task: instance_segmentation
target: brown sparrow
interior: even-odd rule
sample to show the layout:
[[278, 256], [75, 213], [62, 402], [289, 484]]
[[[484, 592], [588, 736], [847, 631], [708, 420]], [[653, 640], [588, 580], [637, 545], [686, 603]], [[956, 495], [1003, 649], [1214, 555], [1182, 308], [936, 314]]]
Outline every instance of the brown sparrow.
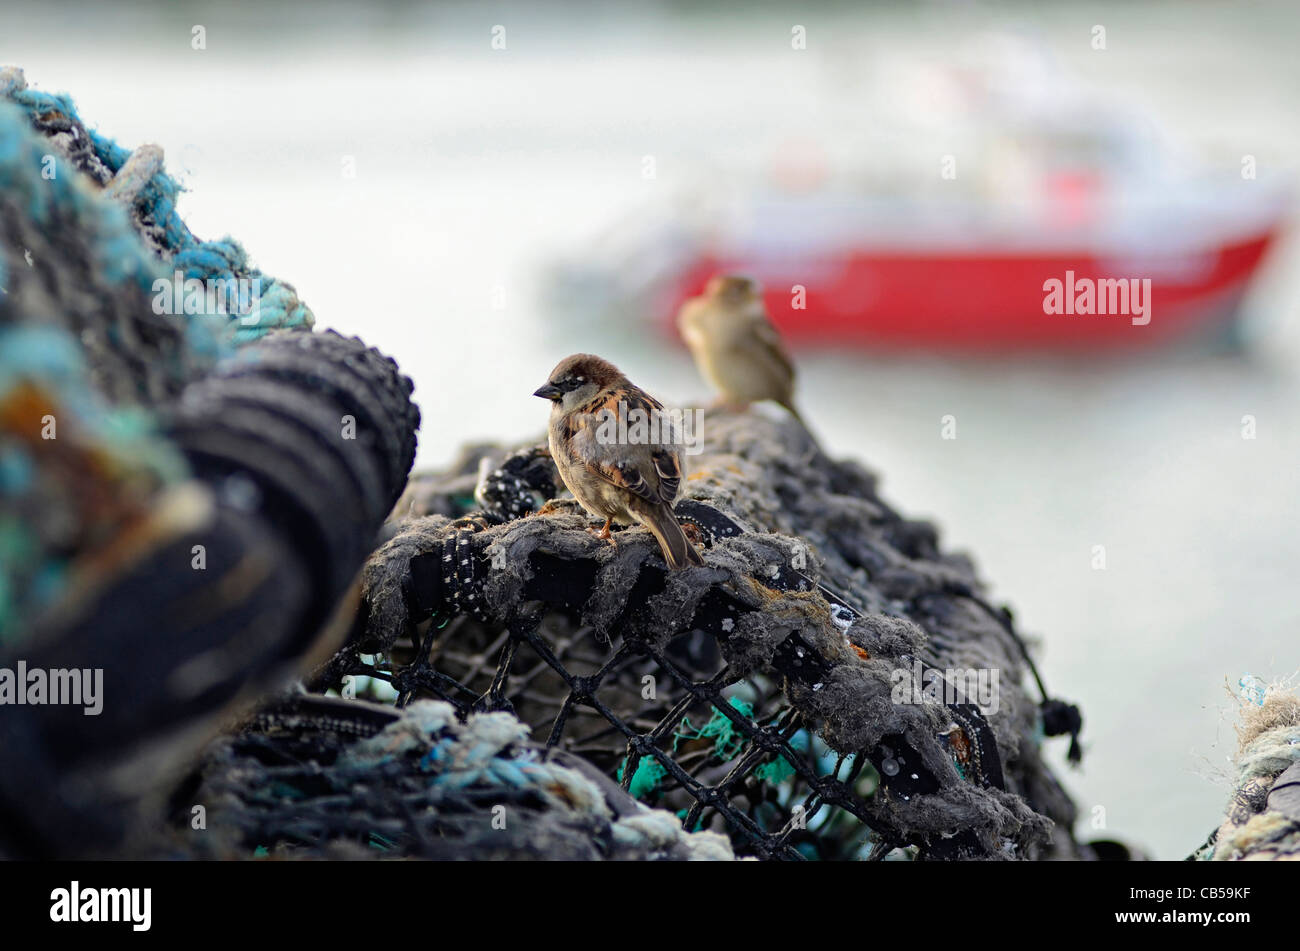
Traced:
[[758, 283], [748, 278], [732, 275], [712, 277], [703, 294], [684, 303], [678, 315], [678, 327], [701, 373], [721, 393], [725, 404], [743, 407], [770, 398], [783, 406], [802, 423], [802, 419], [792, 403], [794, 368], [778, 333], [767, 315]]
[[574, 354], [561, 361], [534, 395], [553, 401], [549, 427], [549, 449], [563, 482], [586, 511], [606, 520], [599, 537], [609, 539], [610, 523], [645, 525], [655, 536], [671, 569], [705, 563], [684, 533], [671, 507], [680, 488], [684, 447], [678, 424], [661, 404], [629, 381], [615, 366], [595, 355]]

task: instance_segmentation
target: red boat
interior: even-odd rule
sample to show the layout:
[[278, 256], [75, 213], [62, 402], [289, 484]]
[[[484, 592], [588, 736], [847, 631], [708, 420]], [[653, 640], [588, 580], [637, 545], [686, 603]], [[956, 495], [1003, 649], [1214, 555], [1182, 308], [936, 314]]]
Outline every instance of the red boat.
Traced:
[[[1187, 338], [1232, 337], [1241, 301], [1268, 250], [1289, 220], [1290, 195], [1284, 171], [1256, 169], [1253, 156], [1227, 156], [1211, 164], [1169, 144], [1149, 117], [1073, 83], [1035, 52], [1000, 42], [985, 47], [971, 66], [943, 65], [917, 79], [869, 84], [880, 96], [849, 118], [831, 142], [789, 141], [755, 172], [717, 175], [699, 184], [698, 199], [657, 227], [643, 223], [594, 240], [603, 259], [586, 259], [573, 297], [604, 288], [620, 300], [636, 299], [672, 333], [679, 305], [719, 273], [744, 273], [763, 284], [769, 313], [789, 343], [962, 351], [1033, 349], [1095, 350], [1141, 348]], [[923, 90], [916, 103], [889, 103], [899, 89]], [[934, 102], [950, 102], [954, 115], [935, 115]], [[1115, 282], [1125, 282], [1123, 301], [1114, 299]], [[608, 288], [591, 277], [604, 266]], [[888, 128], [891, 104], [901, 116]]]
[[[1160, 344], [1175, 338], [1221, 335], [1237, 319], [1239, 304], [1264, 255], [1279, 233], [1280, 222], [1267, 222], [1232, 233], [1205, 236], [1203, 243], [1162, 254], [1110, 254], [1099, 248], [946, 248], [848, 247], [814, 256], [703, 252], [682, 271], [658, 309], [667, 319], [717, 273], [743, 273], [763, 283], [768, 312], [791, 344], [861, 344], [870, 346], [968, 350], [1126, 348]], [[1067, 282], [1066, 289], [1089, 282], [1149, 280], [1144, 314], [1046, 313], [1045, 304], [1053, 281]]]

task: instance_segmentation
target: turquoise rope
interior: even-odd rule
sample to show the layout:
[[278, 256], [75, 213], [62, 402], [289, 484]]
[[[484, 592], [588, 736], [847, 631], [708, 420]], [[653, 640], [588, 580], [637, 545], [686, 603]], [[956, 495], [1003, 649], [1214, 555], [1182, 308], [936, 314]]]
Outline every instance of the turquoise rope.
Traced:
[[[132, 183], [130, 191], [135, 194], [133, 204], [140, 209], [144, 217], [159, 228], [173, 268], [183, 271], [185, 277], [208, 281], [260, 279], [263, 289], [256, 322], [240, 321], [234, 335], [236, 344], [251, 342], [276, 329], [310, 327], [315, 323], [311, 310], [299, 300], [293, 287], [251, 267], [241, 246], [230, 237], [202, 242], [187, 229], [175, 206], [183, 186], [160, 168], [151, 168], [145, 181]], [[32, 119], [56, 111], [81, 122], [70, 95], [43, 92], [29, 88], [18, 70], [0, 71], [0, 96], [11, 100]], [[87, 127], [91, 150], [106, 167], [116, 174], [126, 165], [132, 153], [108, 137]], [[99, 246], [108, 258], [101, 262], [111, 277], [116, 262], [133, 259], [142, 248], [132, 228], [135, 248]], [[59, 183], [48, 191], [60, 205], [71, 199], [71, 175], [63, 174], [42, 184]], [[4, 146], [0, 143], [0, 167], [8, 164]], [[32, 213], [37, 220], [47, 220], [35, 207]]]

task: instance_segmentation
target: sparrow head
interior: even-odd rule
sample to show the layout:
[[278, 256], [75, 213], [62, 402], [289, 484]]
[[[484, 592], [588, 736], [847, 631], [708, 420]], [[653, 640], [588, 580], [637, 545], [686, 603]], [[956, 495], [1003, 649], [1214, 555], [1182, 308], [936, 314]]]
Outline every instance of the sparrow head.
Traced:
[[612, 364], [598, 356], [579, 353], [565, 358], [553, 369], [546, 383], [535, 391], [534, 395], [549, 400], [558, 405], [566, 412], [587, 402], [603, 390], [623, 380], [623, 374]]
[[742, 303], [753, 299], [759, 296], [761, 292], [759, 284], [751, 278], [741, 275], [719, 275], [710, 279], [705, 292], [706, 296], [728, 303]]

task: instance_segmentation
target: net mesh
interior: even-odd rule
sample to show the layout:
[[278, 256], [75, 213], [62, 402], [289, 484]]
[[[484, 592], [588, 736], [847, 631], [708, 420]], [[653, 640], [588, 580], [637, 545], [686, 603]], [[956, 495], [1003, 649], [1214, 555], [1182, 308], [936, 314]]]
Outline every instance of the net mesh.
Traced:
[[675, 812], [688, 830], [709, 829], [729, 834], [738, 853], [767, 858], [851, 858], [874, 846], [880, 856], [899, 843], [871, 836], [872, 818], [866, 806], [877, 783], [876, 771], [863, 756], [834, 754], [806, 727], [800, 714], [789, 707], [779, 684], [762, 675], [740, 676], [721, 658], [711, 636], [699, 632], [683, 635], [663, 650], [642, 642], [602, 643], [591, 627], [554, 613], [536, 630], [497, 631], [463, 616], [433, 621], [407, 660], [359, 662], [352, 670], [393, 686], [399, 706], [419, 696], [438, 697], [462, 711], [504, 710], [515, 714], [548, 744], [582, 756], [643, 802]]
[[[831, 557], [800, 572], [800, 540], [746, 529], [713, 503], [743, 497], [745, 490], [731, 481], [715, 496], [697, 487], [696, 500], [679, 503], [679, 515], [710, 550], [710, 569], [665, 573], [652, 541], [633, 532], [616, 533], [614, 545], [592, 538], [581, 513], [560, 503], [539, 508], [555, 487], [543, 451], [477, 449], [449, 472], [417, 477], [397, 511], [411, 513], [373, 558], [363, 577], [365, 599], [352, 641], [315, 677], [312, 686], [404, 707], [424, 698], [445, 702], [464, 720], [486, 713], [507, 713], [528, 727], [539, 748], [576, 757], [638, 801], [673, 814], [685, 830], [725, 834], [736, 854], [767, 859], [1018, 857], [1071, 854], [1073, 807], [1039, 756], [1038, 741], [1053, 700], [1040, 711], [1019, 687], [1029, 657], [1008, 616], [983, 600], [955, 561], [926, 548], [934, 530], [872, 505], [859, 513], [875, 525], [856, 537], [909, 548], [913, 590], [907, 599], [861, 571], [838, 574]], [[887, 691], [888, 677], [903, 668], [976, 659], [1007, 674], [999, 714], [986, 716], [964, 696], [944, 703], [897, 704]], [[767, 420], [742, 416], [724, 430], [760, 442], [789, 442], [793, 432]]]

